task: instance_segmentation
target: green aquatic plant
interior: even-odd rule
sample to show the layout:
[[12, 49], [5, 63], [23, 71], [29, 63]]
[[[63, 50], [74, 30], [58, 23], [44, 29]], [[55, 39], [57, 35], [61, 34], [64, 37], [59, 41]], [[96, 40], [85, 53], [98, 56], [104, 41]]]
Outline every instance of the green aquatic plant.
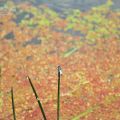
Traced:
[[[68, 23], [67, 24], [66, 28], [63, 30], [67, 31], [73, 29], [71, 30], [79, 31], [84, 34], [85, 34], [84, 39], [88, 41], [85, 41], [90, 44], [92, 44], [96, 43], [98, 39], [102, 38], [107, 39], [111, 37], [112, 36], [119, 34], [118, 32], [119, 16], [119, 14], [116, 18], [116, 20], [109, 17], [112, 16], [112, 12], [111, 7], [113, 4], [111, 0], [108, 0], [105, 4], [92, 8], [90, 11], [83, 13], [80, 12], [80, 10], [73, 10], [72, 14], [68, 15], [66, 19]], [[117, 12], [115, 13], [114, 11], [114, 14], [118, 14]], [[82, 37], [81, 35], [81, 39], [83, 39]], [[110, 29], [108, 28], [111, 27]]]
[[15, 3], [13, 1], [9, 1], [7, 0], [5, 4], [6, 8], [10, 11], [13, 11], [16, 7]]
[[20, 25], [25, 26], [27, 26], [32, 27], [36, 25], [38, 27], [49, 27], [54, 24], [57, 19], [59, 19], [58, 14], [54, 11], [48, 8], [37, 8], [32, 6], [29, 8], [30, 9], [23, 12], [28, 12], [29, 14], [33, 14], [33, 17], [28, 19], [23, 18], [21, 21]]
[[44, 10], [44, 12], [46, 15], [47, 16], [51, 18], [53, 20], [57, 18], [58, 17], [59, 17], [57, 13], [53, 10], [49, 8], [46, 7]]
[[106, 13], [110, 11], [110, 9], [114, 3], [113, 2], [112, 0], [107, 0], [105, 4], [95, 7], [92, 7], [92, 11], [99, 13], [99, 12], [102, 13]]
[[76, 24], [79, 24], [80, 22], [81, 11], [79, 10], [74, 10], [73, 9], [72, 14], [69, 14], [66, 19], [68, 23], [65, 29], [65, 31], [72, 29], [75, 29]]
[[58, 14], [53, 10], [47, 7], [43, 8], [45, 7], [37, 7], [30, 5], [29, 8], [25, 9], [22, 8], [22, 10], [20, 6], [11, 1], [7, 1], [5, 5], [6, 5], [8, 10], [14, 13], [14, 19], [15, 19], [14, 21], [20, 26], [37, 27], [35, 26], [40, 27], [49, 27], [56, 22], [59, 18]]
[[51, 23], [47, 18], [43, 17], [42, 18], [38, 23], [39, 26], [50, 26]]

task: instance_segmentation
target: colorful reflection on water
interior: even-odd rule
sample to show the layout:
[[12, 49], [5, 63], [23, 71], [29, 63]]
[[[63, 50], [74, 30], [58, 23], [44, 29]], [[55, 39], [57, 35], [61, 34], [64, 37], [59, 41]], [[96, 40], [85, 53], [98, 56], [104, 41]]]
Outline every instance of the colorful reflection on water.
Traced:
[[43, 0], [16, 0], [12, 1], [6, 0], [1, 0], [0, 3], [0, 72], [0, 85], [1, 83], [0, 92], [0, 119], [11, 120], [13, 116], [12, 117], [10, 90], [12, 86], [14, 88], [14, 92], [17, 120], [37, 120], [42, 119], [42, 115], [31, 89], [30, 85], [26, 77], [28, 75], [30, 76], [42, 102], [48, 120], [56, 120], [57, 98], [57, 66], [62, 65], [63, 73], [61, 83], [61, 120], [94, 120], [98, 119], [107, 120], [120, 120], [119, 108], [120, 104], [120, 56], [120, 19], [119, 0], [103, 0], [99, 1], [95, 0], [76, 0], [76, 2], [72, 0], [66, 0], [62, 2], [60, 1], [50, 0], [41, 1]]

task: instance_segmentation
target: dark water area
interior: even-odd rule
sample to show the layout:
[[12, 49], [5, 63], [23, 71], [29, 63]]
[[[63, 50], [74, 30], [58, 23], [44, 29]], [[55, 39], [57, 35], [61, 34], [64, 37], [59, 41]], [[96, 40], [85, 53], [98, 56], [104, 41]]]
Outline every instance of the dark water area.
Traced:
[[41, 39], [36, 37], [37, 38], [34, 38], [28, 41], [23, 43], [23, 47], [25, 47], [29, 45], [37, 45], [41, 44]]
[[[101, 5], [105, 3], [106, 3], [107, 0], [63, 0], [65, 1], [57, 0], [12, 0], [15, 1], [17, 3], [25, 2], [29, 2], [36, 6], [44, 4], [45, 5], [46, 5], [51, 8], [57, 12], [61, 12], [65, 10], [74, 9], [80, 9], [82, 11], [87, 11], [91, 9], [92, 7]], [[114, 5], [111, 7], [114, 9], [119, 9], [120, 7], [120, 0], [113, 0]]]
[[10, 32], [8, 33], [3, 37], [7, 40], [13, 40], [14, 38], [14, 33], [12, 32]]
[[[17, 24], [21, 22], [24, 18], [28, 19], [32, 18], [33, 16], [33, 15], [27, 12], [23, 12], [21, 13], [17, 12], [20, 13], [16, 15], [16, 19], [13, 19]], [[26, 17], [27, 15], [27, 18]]]

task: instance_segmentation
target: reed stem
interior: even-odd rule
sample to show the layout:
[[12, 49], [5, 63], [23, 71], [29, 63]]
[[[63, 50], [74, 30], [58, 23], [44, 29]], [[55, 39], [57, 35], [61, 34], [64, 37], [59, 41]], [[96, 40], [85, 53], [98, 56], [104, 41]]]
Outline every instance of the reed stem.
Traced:
[[58, 66], [58, 90], [57, 103], [57, 120], [61, 119], [60, 118], [60, 82], [62, 71], [61, 72], [61, 68], [62, 67]]
[[13, 119], [16, 120], [16, 116], [15, 109], [14, 99], [13, 88], [11, 88], [11, 93], [12, 105], [13, 115]]
[[30, 76], [27, 77], [31, 86], [35, 96], [38, 103], [40, 109], [42, 113], [44, 120], [47, 120], [46, 117], [44, 110], [41, 103], [36, 91], [34, 87], [30, 78], [28, 77]]

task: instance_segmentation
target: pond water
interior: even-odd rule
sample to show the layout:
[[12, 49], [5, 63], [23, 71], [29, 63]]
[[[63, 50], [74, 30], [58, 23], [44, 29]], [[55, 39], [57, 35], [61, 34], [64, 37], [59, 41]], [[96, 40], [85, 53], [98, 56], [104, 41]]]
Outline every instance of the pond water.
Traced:
[[[117, 106], [120, 106], [120, 70], [118, 66], [120, 66], [120, 22], [120, 3], [119, 5], [120, 0], [113, 0], [114, 4], [113, 7], [110, 1], [106, 3], [107, 0], [62, 0], [64, 1], [56, 0], [0, 0], [0, 51], [1, 49], [0, 58], [0, 75], [2, 86], [1, 90], [3, 90], [2, 94], [3, 100], [0, 98], [1, 103], [0, 104], [0, 120], [8, 120], [12, 119], [11, 107], [11, 102], [9, 92], [13, 85], [15, 92], [15, 102], [17, 119], [24, 120], [41, 120], [40, 112], [31, 90], [29, 82], [25, 77], [29, 75], [43, 103], [47, 114], [48, 120], [56, 120], [56, 111], [55, 107], [56, 105], [57, 75], [57, 66], [61, 64], [63, 71], [63, 75], [61, 83], [61, 101], [61, 120], [78, 120], [82, 119], [91, 120], [92, 118], [105, 120], [120, 119], [120, 111]], [[31, 4], [26, 4], [25, 2], [29, 3]], [[1, 115], [2, 112], [5, 115]]]
[[[45, 4], [49, 6], [51, 8], [57, 11], [58, 12], [60, 12], [65, 9], [79, 9], [83, 11], [89, 10], [91, 7], [100, 5], [105, 3], [107, 0], [65, 0], [61, 2], [61, 0], [14, 0], [16, 3], [25, 2], [27, 1], [28, 3], [28, 1], [34, 4], [34, 5]], [[113, 8], [116, 9], [120, 8], [120, 0], [113, 0], [114, 3]]]

